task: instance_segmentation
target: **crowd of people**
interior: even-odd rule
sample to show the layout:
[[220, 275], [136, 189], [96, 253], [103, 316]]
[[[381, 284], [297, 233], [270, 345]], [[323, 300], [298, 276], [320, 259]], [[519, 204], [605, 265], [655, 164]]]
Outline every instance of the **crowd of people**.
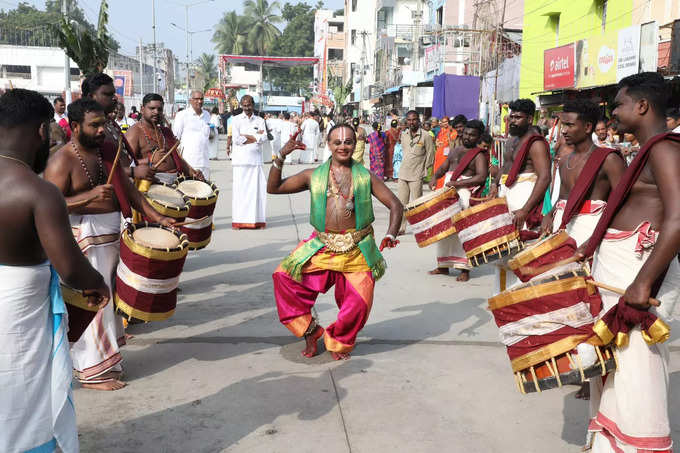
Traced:
[[[663, 344], [663, 325], [654, 320], [674, 318], [680, 296], [680, 185], [680, 134], [675, 133], [680, 117], [676, 110], [667, 110], [664, 78], [656, 73], [642, 73], [621, 79], [611, 115], [616, 134], [640, 147], [634, 155], [616, 146], [599, 106], [587, 100], [567, 101], [554, 121], [534, 124], [536, 105], [527, 98], [509, 103], [508, 140], [501, 156], [495, 154], [492, 138], [482, 121], [461, 116], [421, 121], [420, 113], [411, 110], [402, 118], [393, 111], [383, 133], [381, 121], [373, 123], [370, 131], [356, 119], [311, 114], [261, 118], [255, 111], [253, 97], [245, 95], [227, 120], [233, 171], [232, 228], [265, 228], [266, 196], [310, 191], [310, 222], [315, 231], [286, 257], [273, 274], [273, 290], [281, 323], [305, 342], [304, 357], [317, 355], [320, 340], [336, 360], [347, 360], [368, 318], [377, 281], [387, 272], [382, 250], [397, 246], [406, 229], [403, 212], [422, 197], [424, 185], [441, 192], [456, 190], [463, 209], [498, 198], [511, 213], [511, 224], [525, 240], [565, 229], [579, 246], [573, 258], [586, 262], [592, 257], [592, 277], [624, 290], [623, 296], [601, 289], [601, 306], [589, 316], [599, 318], [607, 328], [596, 332], [602, 341], [617, 339], [617, 372], [589, 380], [590, 418], [588, 443], [594, 452], [650, 450], [672, 451], [668, 405], [668, 349]], [[214, 117], [203, 109], [203, 92], [191, 92], [190, 105], [167, 124], [162, 96], [147, 93], [134, 124], [117, 105], [112, 78], [96, 73], [83, 80], [83, 97], [66, 107], [61, 98], [52, 103], [36, 92], [14, 88], [0, 96], [0, 189], [5, 195], [0, 201], [0, 307], [4, 357], [0, 367], [4, 391], [13, 394], [0, 409], [2, 451], [52, 450], [77, 451], [78, 438], [71, 392], [73, 376], [87, 390], [117, 390], [124, 387], [121, 348], [126, 342], [125, 329], [112, 301], [122, 221], [131, 219], [133, 209], [149, 221], [171, 228], [177, 221], [158, 212], [138, 189], [141, 180], [173, 184], [181, 174], [200, 181], [210, 178], [209, 143]], [[437, 242], [435, 275], [448, 274], [451, 268], [460, 269], [459, 282], [470, 279], [471, 264], [458, 233]], [[324, 328], [314, 316], [316, 297], [334, 287], [339, 313], [336, 321]], [[67, 337], [73, 319], [66, 316], [64, 301], [98, 313], [77, 339]], [[389, 209], [389, 224], [381, 242], [375, 239], [373, 197]], [[518, 282], [503, 266], [495, 266], [495, 294], [502, 294]], [[284, 165], [291, 163], [321, 164], [284, 177]], [[267, 178], [264, 173], [263, 149], [272, 147], [272, 164]], [[580, 320], [583, 310], [568, 315]]]

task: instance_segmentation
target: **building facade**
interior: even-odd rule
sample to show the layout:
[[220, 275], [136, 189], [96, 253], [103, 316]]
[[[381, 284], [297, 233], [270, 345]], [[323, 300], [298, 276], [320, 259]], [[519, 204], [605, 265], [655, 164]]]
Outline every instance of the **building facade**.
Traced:
[[321, 9], [316, 11], [314, 30], [315, 39], [314, 48], [314, 56], [319, 59], [319, 63], [314, 66], [314, 76], [316, 91], [318, 93], [327, 96], [330, 88], [335, 85], [343, 83], [345, 79], [345, 66], [344, 62], [345, 50], [345, 20], [344, 15], [335, 15], [334, 11]]

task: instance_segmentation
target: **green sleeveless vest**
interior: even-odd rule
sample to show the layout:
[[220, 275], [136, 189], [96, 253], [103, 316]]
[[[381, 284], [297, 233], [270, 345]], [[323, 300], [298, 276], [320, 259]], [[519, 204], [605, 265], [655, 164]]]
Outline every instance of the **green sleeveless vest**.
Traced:
[[[360, 230], [369, 226], [375, 220], [371, 196], [371, 179], [370, 172], [362, 165], [352, 162], [352, 174], [356, 224], [356, 229]], [[331, 159], [330, 158], [312, 173], [310, 188], [311, 196], [310, 223], [317, 231], [324, 232], [326, 225], [326, 215], [327, 193]], [[316, 253], [324, 247], [324, 243], [316, 236], [290, 254], [281, 264], [282, 269], [298, 282], [302, 280], [302, 268]], [[373, 235], [368, 235], [359, 242], [358, 246], [372, 273], [375, 280], [379, 280], [385, 273], [386, 263], [375, 242]]]

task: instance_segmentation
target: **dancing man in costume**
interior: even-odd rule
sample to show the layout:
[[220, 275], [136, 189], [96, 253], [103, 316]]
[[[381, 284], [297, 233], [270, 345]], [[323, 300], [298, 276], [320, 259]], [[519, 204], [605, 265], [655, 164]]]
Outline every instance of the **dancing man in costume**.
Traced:
[[[144, 96], [142, 103], [140, 121], [131, 127], [125, 135], [136, 160], [151, 166], [158, 163], [175, 144], [177, 140], [170, 128], [162, 126], [161, 122], [163, 113], [164, 103], [162, 96], [154, 93], [150, 93]], [[194, 170], [179, 154], [175, 148], [170, 156], [161, 162], [156, 170], [151, 170], [152, 179], [168, 184], [174, 184], [180, 173], [202, 180], [204, 179], [202, 173], [198, 170]], [[134, 177], [134, 168], [132, 168], [132, 176]]]
[[[489, 170], [488, 157], [485, 151], [477, 146], [484, 129], [484, 124], [478, 120], [469, 120], [466, 125], [462, 134], [462, 146], [456, 148], [451, 151], [442, 165], [437, 168], [430, 183], [430, 188], [434, 190], [438, 180], [443, 177], [446, 186], [453, 187], [457, 190], [463, 209], [470, 208], [470, 196], [479, 197], [485, 185]], [[432, 275], [444, 274], [449, 275], [449, 268], [461, 269], [461, 274], [457, 277], [457, 281], [469, 281], [470, 265], [457, 233], [437, 242], [437, 267], [428, 273]]]
[[[83, 206], [69, 207], [70, 222], [80, 248], [95, 269], [102, 274], [107, 285], [112, 287], [119, 258], [119, 240], [122, 215], [127, 218], [131, 216], [131, 207], [141, 212], [151, 221], [169, 226], [175, 221], [156, 212], [126, 176], [119, 160], [114, 168], [116, 146], [106, 138], [106, 116], [100, 104], [92, 99], [83, 98], [69, 105], [68, 112], [73, 139], [51, 157], [44, 173], [44, 178], [58, 187], [69, 204], [84, 202]], [[81, 336], [70, 348], [76, 377], [85, 388], [101, 390], [118, 390], [126, 385], [121, 379], [122, 372], [120, 348], [125, 342], [122, 319], [115, 314], [114, 303], [109, 303], [102, 311], [102, 316], [95, 317]], [[114, 175], [110, 183], [106, 182], [111, 171]]]
[[[623, 297], [601, 288], [603, 306], [601, 318], [593, 329], [606, 344], [616, 336], [618, 364], [617, 372], [608, 374], [603, 385], [601, 379], [591, 379], [591, 402], [597, 412], [587, 429], [594, 433], [592, 453], [613, 452], [672, 451], [671, 427], [668, 412], [669, 404], [668, 347], [659, 343], [669, 332], [657, 316], [665, 320], [677, 319], [677, 304], [680, 298], [680, 265], [676, 257], [680, 248], [680, 185], [676, 182], [680, 170], [680, 135], [666, 132], [665, 107], [670, 96], [662, 74], [648, 72], [633, 75], [620, 80], [614, 103], [613, 118], [622, 132], [635, 134], [642, 147], [625, 172], [607, 200], [607, 207], [590, 238], [582, 247], [581, 257], [590, 257], [594, 252], [593, 279], [625, 290]], [[645, 320], [624, 333], [607, 320], [610, 313], [616, 313], [617, 324], [637, 318]], [[662, 301], [659, 307], [650, 307], [650, 296]]]
[[[282, 179], [282, 169], [286, 156], [302, 145], [294, 136], [284, 145], [270, 170], [267, 191], [273, 194], [299, 193], [308, 189], [311, 193], [310, 222], [315, 229], [310, 238], [303, 242], [282, 262], [273, 275], [274, 290], [280, 321], [295, 335], [306, 339], [305, 357], [313, 357], [317, 352], [317, 342], [323, 334], [326, 348], [336, 360], [347, 359], [355, 344], [356, 337], [368, 318], [373, 300], [374, 284], [385, 272], [386, 264], [375, 242], [372, 224], [374, 220], [372, 195], [390, 209], [390, 219], [388, 231], [381, 243], [380, 250], [398, 245], [396, 238], [403, 214], [403, 206], [383, 182], [352, 158], [356, 143], [355, 131], [349, 126], [340, 124], [330, 129], [327, 140], [333, 157], [322, 165]], [[311, 310], [319, 293], [326, 293], [334, 285], [336, 302], [340, 310], [337, 320], [324, 330], [312, 315]]]

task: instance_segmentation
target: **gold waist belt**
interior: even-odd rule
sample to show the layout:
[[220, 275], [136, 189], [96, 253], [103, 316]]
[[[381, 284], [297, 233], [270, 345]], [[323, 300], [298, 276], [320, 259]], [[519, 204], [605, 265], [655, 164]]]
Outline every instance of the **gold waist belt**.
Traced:
[[371, 225], [361, 230], [342, 233], [317, 232], [317, 236], [325, 245], [326, 249], [332, 252], [342, 253], [346, 253], [354, 249], [362, 239], [370, 234], [373, 234], [373, 229]]

